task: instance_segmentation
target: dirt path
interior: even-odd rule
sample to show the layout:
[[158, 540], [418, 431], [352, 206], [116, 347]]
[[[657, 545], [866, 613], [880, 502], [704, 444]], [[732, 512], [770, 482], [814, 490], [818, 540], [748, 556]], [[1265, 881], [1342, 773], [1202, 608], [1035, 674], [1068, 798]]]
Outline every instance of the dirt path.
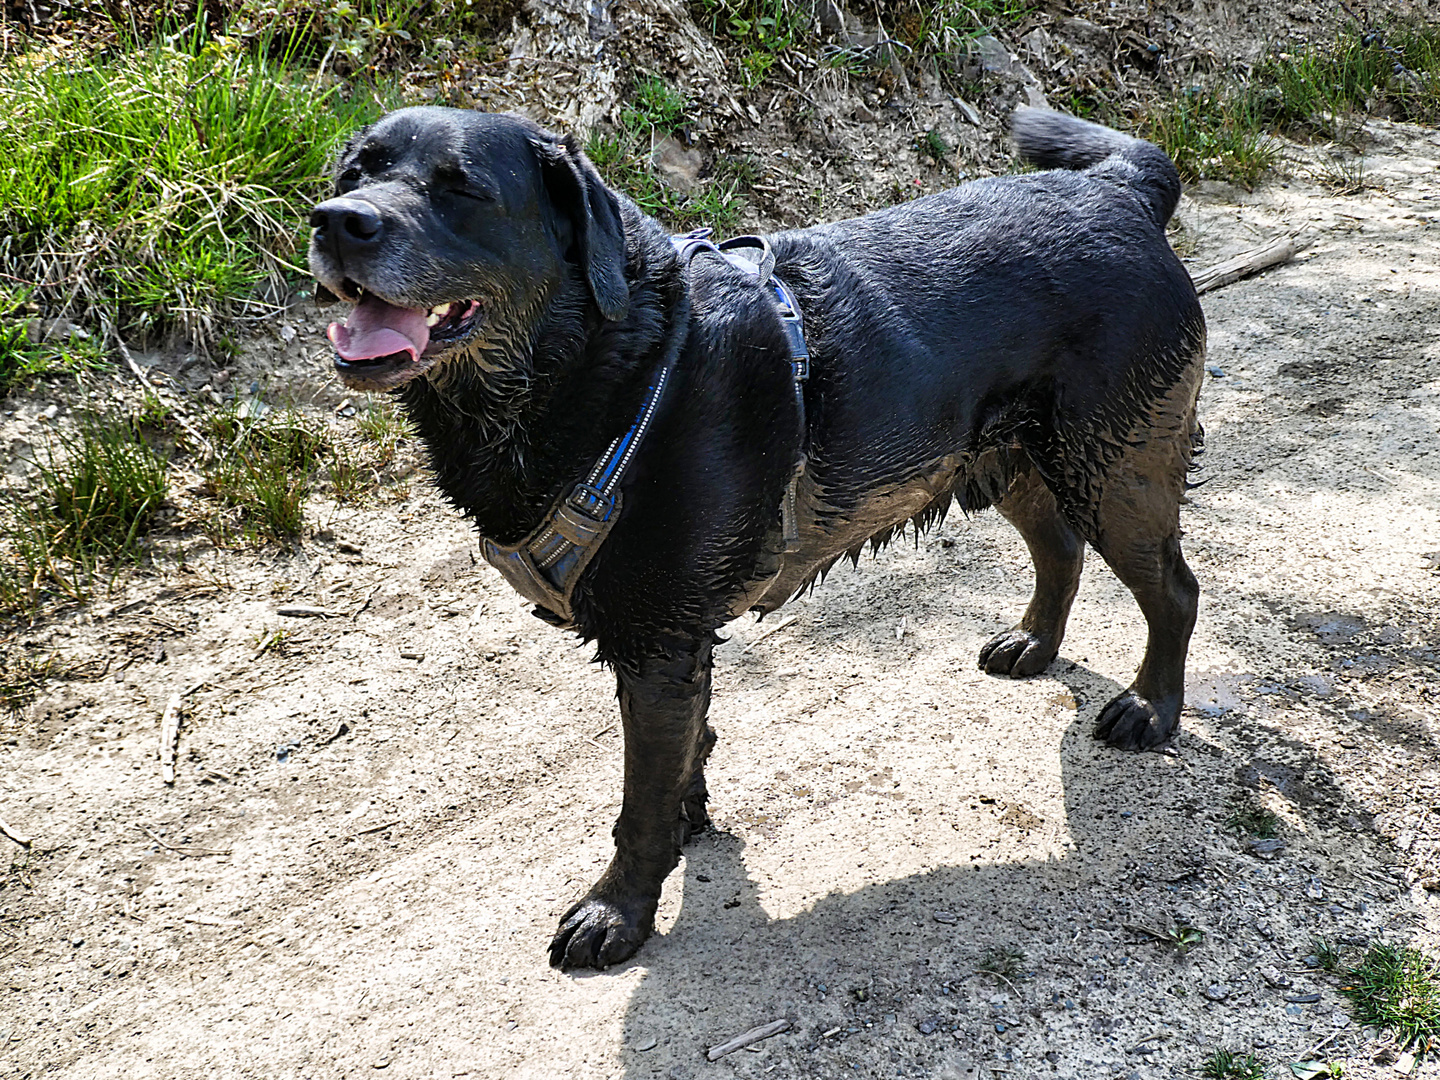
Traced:
[[[1096, 710], [1131, 677], [1141, 641], [1135, 604], [1097, 559], [1087, 572], [1062, 657], [1043, 677], [1011, 684], [975, 670], [978, 646], [1021, 611], [1031, 582], [1022, 544], [996, 515], [960, 520], [846, 570], [766, 624], [736, 623], [718, 657], [712, 792], [716, 829], [693, 844], [663, 897], [659, 932], [631, 966], [601, 975], [561, 975], [544, 964], [553, 922], [607, 860], [621, 777], [612, 681], [572, 641], [536, 621], [488, 568], [475, 568], [473, 538], [420, 482], [406, 504], [331, 513], [328, 528], [294, 558], [193, 557], [200, 573], [137, 582], [112, 613], [74, 614], [32, 636], [32, 647], [135, 660], [101, 681], [57, 684], [0, 738], [0, 815], [48, 853], [17, 857], [0, 895], [0, 1073], [19, 1076], [771, 1077], [1180, 1076], [1220, 1046], [1291, 1062], [1313, 1047], [1357, 1078], [1390, 1075], [1326, 978], [1304, 968], [1316, 936], [1353, 944], [1376, 936], [1440, 946], [1440, 855], [1440, 135], [1379, 124], [1363, 194], [1339, 199], [1300, 179], [1256, 194], [1203, 190], [1181, 208], [1191, 263], [1206, 264], [1304, 226], [1316, 240], [1297, 262], [1207, 296], [1212, 370], [1201, 401], [1209, 446], [1186, 519], [1187, 553], [1204, 590], [1182, 735], [1172, 756], [1112, 753], [1089, 738]], [[161, 786], [152, 748], [166, 696], [195, 685], [176, 788]], [[1223, 824], [1243, 796], [1281, 816], [1285, 850], [1262, 860]], [[703, 1048], [782, 1016], [792, 1030], [710, 1064]], [[314, 327], [276, 360], [296, 380], [321, 371]], [[1183, 957], [1145, 935], [1179, 921], [1205, 930], [1205, 942]], [[302, 625], [273, 614], [286, 599], [346, 612]], [[990, 951], [1023, 951], [1003, 978], [976, 973]], [[256, 659], [256, 638], [284, 623], [296, 633]]]

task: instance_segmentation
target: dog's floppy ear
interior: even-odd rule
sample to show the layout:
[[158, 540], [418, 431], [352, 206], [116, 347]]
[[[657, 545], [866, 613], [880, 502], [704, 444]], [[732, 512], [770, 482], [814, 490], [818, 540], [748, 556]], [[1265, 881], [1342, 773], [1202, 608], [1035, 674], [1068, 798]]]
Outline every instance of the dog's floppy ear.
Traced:
[[533, 141], [541, 163], [544, 186], [554, 209], [569, 219], [574, 231], [573, 235], [593, 298], [606, 320], [621, 321], [629, 310], [629, 290], [625, 275], [626, 261], [624, 227], [615, 198], [571, 136], [567, 135], [561, 140], [542, 138]]

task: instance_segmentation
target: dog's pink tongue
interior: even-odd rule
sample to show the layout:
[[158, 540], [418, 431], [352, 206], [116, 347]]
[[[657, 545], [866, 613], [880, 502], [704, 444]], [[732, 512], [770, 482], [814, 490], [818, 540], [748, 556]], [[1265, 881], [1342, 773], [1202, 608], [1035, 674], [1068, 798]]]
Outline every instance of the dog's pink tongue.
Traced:
[[368, 292], [350, 315], [345, 324], [331, 323], [326, 333], [341, 358], [353, 362], [408, 352], [412, 361], [418, 360], [428, 343], [429, 335], [425, 311], [392, 306]]

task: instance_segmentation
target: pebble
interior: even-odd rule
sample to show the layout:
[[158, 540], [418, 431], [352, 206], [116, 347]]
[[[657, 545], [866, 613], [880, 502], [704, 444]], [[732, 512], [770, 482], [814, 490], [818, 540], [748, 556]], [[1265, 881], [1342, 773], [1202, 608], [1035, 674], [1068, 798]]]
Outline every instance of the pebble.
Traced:
[[1229, 991], [1219, 984], [1212, 984], [1203, 989], [1203, 996], [1214, 1002], [1222, 1002], [1228, 998]]
[[653, 1049], [658, 1045], [658, 1040], [654, 1037], [649, 1037], [636, 1044], [635, 1050], [643, 1052]]
[[939, 1025], [939, 1019], [936, 1017], [929, 1017], [917, 1023], [917, 1030], [923, 1035], [931, 1035], [936, 1031]]
[[1288, 996], [1285, 1000], [1290, 1003], [1297, 1004], [1312, 1004], [1320, 1001], [1320, 993], [1310, 993], [1306, 994]]
[[953, 912], [942, 910], [937, 910], [932, 913], [935, 921], [948, 925], [954, 925], [958, 923], [958, 915]]

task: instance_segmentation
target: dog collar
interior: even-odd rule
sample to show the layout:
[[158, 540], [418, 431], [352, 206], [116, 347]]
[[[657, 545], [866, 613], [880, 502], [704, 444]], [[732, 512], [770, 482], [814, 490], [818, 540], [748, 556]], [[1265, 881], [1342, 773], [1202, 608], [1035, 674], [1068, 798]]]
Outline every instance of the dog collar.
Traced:
[[[652, 422], [673, 369], [678, 350], [678, 343], [647, 391], [634, 424], [612, 442], [585, 479], [557, 502], [538, 527], [518, 544], [509, 547], [482, 537], [481, 553], [522, 596], [536, 604], [540, 616], [565, 627], [574, 627], [573, 593], [582, 574], [613, 527], [621, 511], [621, 481]], [[710, 229], [702, 229], [671, 239], [684, 269], [695, 255], [703, 251], [719, 254], [732, 266], [772, 291], [789, 347], [796, 405], [799, 419], [800, 451], [782, 506], [782, 530], [788, 551], [798, 547], [797, 488], [805, 463], [805, 410], [802, 387], [810, 372], [800, 309], [788, 287], [773, 274], [774, 256], [765, 237], [741, 236], [717, 245], [709, 241]]]

